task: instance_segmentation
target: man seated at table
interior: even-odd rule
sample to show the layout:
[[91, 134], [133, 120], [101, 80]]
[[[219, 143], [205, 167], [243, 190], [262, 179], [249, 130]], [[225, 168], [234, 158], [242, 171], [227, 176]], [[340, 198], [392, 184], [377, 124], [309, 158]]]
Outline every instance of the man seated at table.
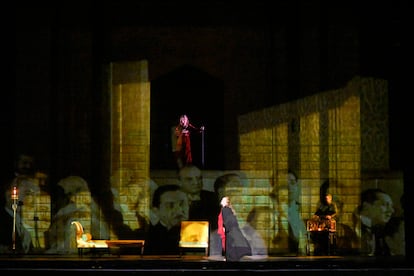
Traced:
[[315, 248], [314, 255], [321, 255], [330, 254], [330, 248], [329, 231], [335, 231], [336, 227], [336, 223], [335, 219], [338, 212], [337, 204], [333, 201], [332, 194], [326, 192], [325, 197], [321, 198], [321, 202], [317, 210], [312, 218], [310, 228], [308, 225], [308, 230], [313, 232], [312, 233], [311, 237], [315, 244]]
[[333, 225], [332, 224], [332, 220], [335, 220], [338, 212], [338, 208], [336, 204], [333, 200], [332, 194], [329, 193], [328, 192], [322, 200], [321, 203], [318, 208], [314, 215], [314, 219], [317, 219], [323, 223], [325, 223], [326, 228], [331, 229], [332, 229]]

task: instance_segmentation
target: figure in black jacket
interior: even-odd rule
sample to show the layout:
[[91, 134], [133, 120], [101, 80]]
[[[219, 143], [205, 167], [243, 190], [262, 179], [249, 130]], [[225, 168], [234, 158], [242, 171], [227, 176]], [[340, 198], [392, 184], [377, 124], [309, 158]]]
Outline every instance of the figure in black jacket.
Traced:
[[[218, 220], [219, 233], [224, 241], [223, 246], [226, 258], [226, 261], [238, 261], [242, 260], [245, 256], [251, 256], [252, 254], [251, 248], [247, 240], [243, 234], [240, 228], [234, 211], [231, 206], [230, 201], [228, 197], [222, 197], [221, 204], [222, 208]], [[222, 234], [222, 230], [224, 230], [224, 235]]]
[[152, 223], [149, 227], [148, 235], [146, 239], [144, 251], [146, 255], [179, 255], [179, 243], [180, 237], [181, 221], [188, 220], [188, 201], [185, 193], [181, 191], [179, 185], [167, 184], [158, 187], [155, 191], [153, 196], [152, 205], [156, 214], [159, 219], [158, 223], [154, 225]]
[[181, 190], [187, 194], [188, 201], [189, 205], [189, 220], [200, 220], [209, 221], [210, 225], [212, 226], [217, 223], [217, 216], [220, 210], [219, 201], [215, 192], [203, 189], [203, 182], [201, 170], [197, 166], [193, 165], [186, 165], [179, 170], [179, 179]]

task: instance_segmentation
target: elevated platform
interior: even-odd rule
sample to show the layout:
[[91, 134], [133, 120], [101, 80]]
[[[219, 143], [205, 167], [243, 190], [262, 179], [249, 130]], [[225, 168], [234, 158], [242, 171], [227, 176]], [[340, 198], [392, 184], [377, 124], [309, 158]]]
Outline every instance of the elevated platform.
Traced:
[[76, 255], [64, 256], [47, 256], [43, 255], [39, 256], [34, 255], [26, 256], [0, 256], [0, 275], [11, 275], [15, 272], [22, 272], [27, 273], [36, 272], [45, 275], [117, 275], [190, 275], [198, 274], [209, 275], [237, 275], [241, 272], [281, 275], [354, 275], [414, 275], [414, 264], [402, 257], [364, 257], [352, 256], [348, 257], [338, 256], [282, 256], [263, 258], [254, 258], [238, 262], [227, 262], [223, 260], [211, 259], [209, 257], [196, 255], [168, 256], [112, 255], [104, 254], [99, 256], [85, 255], [81, 257]]

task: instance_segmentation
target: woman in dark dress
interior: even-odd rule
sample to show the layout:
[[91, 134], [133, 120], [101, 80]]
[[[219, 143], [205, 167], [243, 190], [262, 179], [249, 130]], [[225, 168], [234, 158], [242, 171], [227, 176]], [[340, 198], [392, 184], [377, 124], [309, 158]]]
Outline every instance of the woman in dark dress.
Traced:
[[[219, 233], [220, 235], [220, 230], [224, 229], [224, 234], [221, 235], [224, 240], [223, 247], [226, 257], [226, 261], [240, 261], [243, 257], [252, 255], [250, 246], [246, 238], [242, 233], [238, 223], [237, 218], [234, 211], [231, 206], [230, 201], [228, 197], [222, 197], [221, 204], [222, 208], [218, 218], [219, 224]], [[220, 225], [222, 220], [222, 226]]]

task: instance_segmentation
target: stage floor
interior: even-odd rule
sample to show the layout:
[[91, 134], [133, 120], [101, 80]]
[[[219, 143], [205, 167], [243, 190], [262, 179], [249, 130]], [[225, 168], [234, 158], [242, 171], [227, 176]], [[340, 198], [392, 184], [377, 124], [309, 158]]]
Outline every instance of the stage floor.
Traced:
[[1, 275], [10, 275], [15, 272], [36, 272], [45, 275], [115, 275], [124, 274], [136, 275], [140, 274], [149, 275], [167, 275], [200, 274], [209, 275], [221, 273], [236, 275], [242, 272], [257, 273], [276, 273], [280, 275], [292, 274], [323, 275], [327, 274], [336, 276], [341, 275], [371, 274], [380, 275], [414, 275], [414, 264], [403, 257], [385, 257], [335, 256], [279, 256], [263, 258], [253, 258], [237, 262], [227, 262], [222, 259], [211, 258], [197, 255], [171, 256], [156, 256], [122, 255], [102, 254], [104, 255], [82, 255], [0, 255], [0, 269]]

